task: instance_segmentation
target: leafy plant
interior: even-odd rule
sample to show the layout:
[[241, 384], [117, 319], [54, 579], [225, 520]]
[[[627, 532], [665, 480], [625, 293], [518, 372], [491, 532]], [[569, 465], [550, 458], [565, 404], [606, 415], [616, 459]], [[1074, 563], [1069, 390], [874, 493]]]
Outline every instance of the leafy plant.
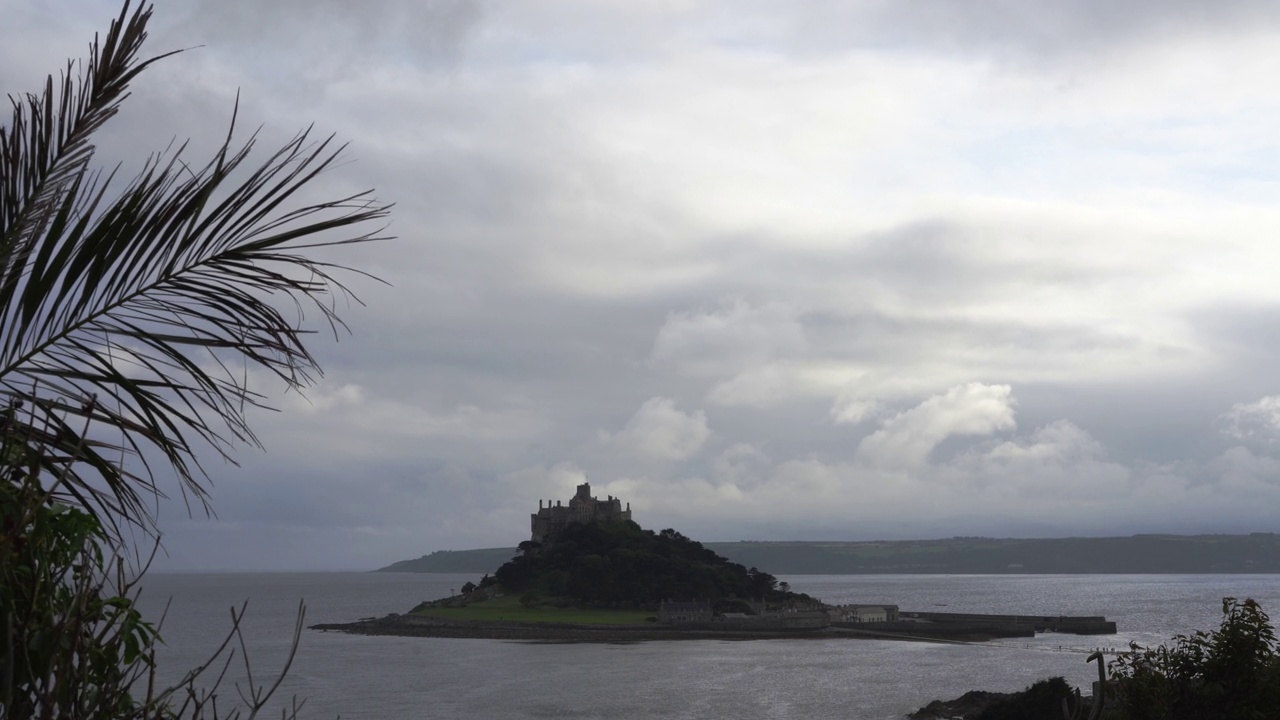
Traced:
[[1176, 636], [1172, 645], [1146, 649], [1133, 644], [1130, 652], [1122, 655], [1114, 662], [1112, 674], [1119, 707], [1109, 717], [1130, 720], [1256, 720], [1280, 717], [1280, 650], [1270, 618], [1256, 601], [1223, 598], [1223, 620], [1219, 630]]
[[1023, 690], [1008, 697], [998, 700], [975, 716], [975, 720], [1034, 720], [1045, 719], [1059, 720], [1061, 716], [1061, 705], [1064, 699], [1073, 698], [1074, 690], [1062, 677], [1053, 677], [1037, 681]]
[[[0, 703], [4, 717], [114, 717], [135, 706], [129, 688], [150, 665], [148, 651], [156, 641], [155, 627], [142, 619], [125, 592], [107, 590], [108, 571], [102, 526], [87, 512], [52, 501], [37, 481], [41, 462], [14, 432], [14, 423], [6, 422], [0, 454], [0, 470], [6, 477], [0, 487], [0, 617], [4, 620], [3, 652], [0, 656]], [[127, 585], [120, 571], [115, 578], [120, 585]]]
[[[20, 409], [15, 403], [0, 420], [0, 592], [0, 718], [181, 718], [256, 717], [278, 688], [284, 672], [269, 686], [255, 684], [239, 627], [245, 608], [231, 610], [232, 629], [207, 663], [189, 671], [180, 683], [163, 689], [154, 685], [155, 649], [161, 641], [158, 628], [136, 609], [138, 583], [146, 571], [130, 573], [123, 559], [116, 555], [111, 537], [94, 514], [55, 500], [42, 481], [44, 451], [30, 446], [29, 439], [16, 435], [25, 424], [12, 421]], [[221, 682], [236, 654], [243, 660], [248, 684], [237, 688], [239, 702], [218, 704]], [[305, 609], [300, 607], [286, 672], [300, 637]], [[291, 718], [302, 705], [295, 700]]]

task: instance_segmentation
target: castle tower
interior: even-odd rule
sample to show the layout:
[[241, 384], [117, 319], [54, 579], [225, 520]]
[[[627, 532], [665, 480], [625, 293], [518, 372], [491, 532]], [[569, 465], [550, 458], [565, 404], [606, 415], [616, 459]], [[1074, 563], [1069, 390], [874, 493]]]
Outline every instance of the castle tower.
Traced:
[[589, 483], [584, 483], [577, 486], [575, 495], [571, 498], [566, 506], [557, 501], [553, 506], [549, 500], [545, 508], [539, 499], [539, 510], [531, 515], [531, 540], [535, 542], [545, 542], [546, 538], [573, 523], [583, 523], [631, 519], [631, 511], [628, 503], [626, 509], [622, 508], [621, 500], [612, 496], [603, 501], [592, 496]]

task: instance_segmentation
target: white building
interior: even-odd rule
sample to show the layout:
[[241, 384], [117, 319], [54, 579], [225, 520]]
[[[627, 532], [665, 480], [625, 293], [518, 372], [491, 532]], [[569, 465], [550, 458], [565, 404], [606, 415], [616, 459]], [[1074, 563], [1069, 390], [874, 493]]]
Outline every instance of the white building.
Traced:
[[854, 623], [879, 622], [896, 621], [898, 617], [898, 607], [894, 605], [841, 605], [834, 608], [833, 621], [837, 622]]

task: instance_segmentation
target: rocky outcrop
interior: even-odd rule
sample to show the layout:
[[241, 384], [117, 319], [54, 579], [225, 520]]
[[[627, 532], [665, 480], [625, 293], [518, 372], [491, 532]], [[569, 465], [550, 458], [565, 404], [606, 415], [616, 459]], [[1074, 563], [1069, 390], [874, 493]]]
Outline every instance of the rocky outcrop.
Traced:
[[1068, 707], [1082, 718], [1089, 708], [1089, 698], [1079, 699], [1074, 690], [1061, 676], [1038, 681], [1021, 691], [1011, 693], [972, 691], [950, 701], [934, 701], [917, 711], [908, 715], [909, 720], [1060, 720], [1064, 717], [1063, 702], [1067, 701]]
[[982, 691], [970, 691], [958, 698], [949, 701], [935, 700], [907, 716], [911, 720], [974, 720], [984, 711], [1001, 701], [1012, 697], [1014, 693], [1005, 693]]

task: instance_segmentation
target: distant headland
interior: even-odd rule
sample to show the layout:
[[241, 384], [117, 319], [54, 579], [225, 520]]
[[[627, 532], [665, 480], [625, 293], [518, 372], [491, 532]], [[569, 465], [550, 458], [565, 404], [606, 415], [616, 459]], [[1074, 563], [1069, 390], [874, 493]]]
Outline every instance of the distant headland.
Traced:
[[[1137, 574], [1149, 573], [1202, 574], [1280, 573], [1280, 535], [1271, 532], [1242, 535], [1137, 535], [1125, 537], [1030, 539], [972, 537], [903, 541], [778, 541], [706, 542], [703, 546], [731, 561], [778, 575], [819, 574]], [[517, 553], [517, 548], [490, 548], [469, 550], [443, 550], [381, 568], [379, 572], [478, 573], [490, 571]]]

